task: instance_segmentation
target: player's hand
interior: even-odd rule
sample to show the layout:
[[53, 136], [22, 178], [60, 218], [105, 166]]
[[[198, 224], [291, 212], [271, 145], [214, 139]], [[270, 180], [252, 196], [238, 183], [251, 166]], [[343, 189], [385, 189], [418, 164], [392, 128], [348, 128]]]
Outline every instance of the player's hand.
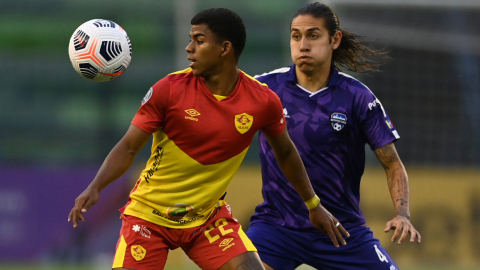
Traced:
[[333, 243], [337, 247], [339, 247], [339, 241], [343, 245], [347, 244], [342, 235], [342, 234], [349, 238], [349, 234], [334, 216], [319, 203], [318, 206], [310, 210], [310, 219], [315, 228], [319, 230], [324, 233], [327, 233], [330, 237]]
[[71, 211], [68, 217], [68, 222], [73, 222], [73, 227], [76, 228], [78, 227], [78, 220], [85, 221], [83, 214], [87, 212], [90, 208], [92, 206], [99, 200], [99, 192], [94, 189], [88, 188], [80, 194], [76, 199], [75, 201], [75, 205]]
[[417, 243], [421, 243], [421, 235], [414, 227], [411, 223], [409, 219], [401, 215], [397, 215], [396, 217], [386, 223], [386, 227], [384, 231], [388, 232], [391, 230], [396, 229], [391, 239], [392, 242], [395, 242], [398, 238], [398, 244], [402, 243], [409, 233], [411, 234], [410, 241], [412, 244], [416, 239]]

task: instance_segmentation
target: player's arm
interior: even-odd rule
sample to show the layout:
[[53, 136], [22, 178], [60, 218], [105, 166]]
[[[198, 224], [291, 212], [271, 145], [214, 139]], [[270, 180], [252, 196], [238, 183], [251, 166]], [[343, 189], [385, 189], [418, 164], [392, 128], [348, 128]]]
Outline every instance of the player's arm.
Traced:
[[[296, 190], [304, 202], [308, 202], [317, 197], [312, 187], [301, 159], [295, 147], [288, 134], [287, 128], [284, 128], [283, 132], [278, 136], [266, 136], [269, 143], [272, 147], [275, 153], [276, 159], [284, 175]], [[310, 209], [310, 219], [313, 225], [322, 232], [326, 232], [331, 238], [336, 247], [339, 247], [337, 239], [344, 245], [347, 245], [342, 235], [350, 236], [341, 224], [337, 228], [338, 220], [332, 215], [318, 202], [319, 204]]]
[[402, 243], [409, 233], [411, 233], [410, 242], [414, 242], [416, 239], [419, 244], [421, 241], [421, 235], [413, 226], [410, 221], [409, 198], [409, 187], [408, 176], [404, 166], [400, 159], [393, 142], [375, 150], [375, 154], [381, 163], [386, 173], [389, 188], [395, 211], [395, 217], [386, 224], [385, 232], [395, 229], [392, 239], [392, 243], [398, 239], [398, 244]]
[[84, 191], [79, 195], [75, 201], [75, 205], [71, 211], [68, 218], [68, 222], [72, 221], [75, 229], [78, 225], [78, 220], [84, 221], [83, 214], [87, 212], [91, 206], [97, 202], [99, 198], [99, 192], [117, 179], [125, 173], [131, 165], [136, 155], [144, 146], [152, 135], [133, 125], [131, 125], [124, 136], [114, 147], [108, 155], [102, 165], [94, 179]]

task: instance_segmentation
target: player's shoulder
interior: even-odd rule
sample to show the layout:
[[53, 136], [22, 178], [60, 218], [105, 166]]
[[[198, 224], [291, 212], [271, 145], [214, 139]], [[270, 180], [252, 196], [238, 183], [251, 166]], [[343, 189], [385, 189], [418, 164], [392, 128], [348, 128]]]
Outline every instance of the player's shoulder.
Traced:
[[177, 80], [190, 79], [193, 77], [192, 69], [190, 68], [188, 68], [183, 70], [177, 71], [169, 74], [164, 78], [166, 78], [171, 81]]
[[240, 72], [242, 75], [242, 83], [243, 83], [251, 89], [255, 91], [267, 92], [271, 91], [268, 85], [260, 81], [246, 73], [240, 70]]
[[366, 85], [356, 78], [346, 73], [342, 72], [338, 72], [338, 79], [337, 86], [353, 94], [354, 95], [373, 95], [373, 93], [367, 85]]
[[267, 85], [267, 84], [256, 79], [256, 78], [249, 75], [242, 71], [240, 71], [242, 74], [242, 81], [244, 85], [243, 87], [250, 89], [248, 90], [253, 96], [257, 96], [256, 100], [258, 101], [263, 100], [267, 102], [276, 102], [278, 98], [279, 103], [279, 99], [276, 93], [272, 90], [270, 85]]
[[259, 81], [266, 84], [271, 87], [273, 87], [277, 85], [282, 84], [286, 82], [291, 71], [293, 67], [294, 66], [290, 66], [288, 67], [284, 67], [273, 70], [259, 75], [255, 75], [254, 78]]
[[175, 81], [177, 82], [181, 82], [183, 80], [187, 81], [193, 77], [191, 68], [188, 68], [183, 70], [174, 72], [167, 75], [161, 79], [156, 82], [152, 87], [154, 91], [163, 91], [170, 88], [170, 84]]

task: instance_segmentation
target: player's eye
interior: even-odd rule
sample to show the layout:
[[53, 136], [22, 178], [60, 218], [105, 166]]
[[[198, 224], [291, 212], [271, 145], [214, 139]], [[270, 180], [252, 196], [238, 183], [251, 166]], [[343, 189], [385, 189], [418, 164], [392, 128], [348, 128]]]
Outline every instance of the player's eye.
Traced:
[[197, 40], [197, 44], [203, 44], [204, 42], [205, 41]]

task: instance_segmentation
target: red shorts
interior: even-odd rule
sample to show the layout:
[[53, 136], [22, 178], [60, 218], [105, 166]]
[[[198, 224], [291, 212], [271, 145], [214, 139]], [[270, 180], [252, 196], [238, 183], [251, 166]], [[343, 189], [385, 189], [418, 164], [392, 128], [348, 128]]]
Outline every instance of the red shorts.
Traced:
[[231, 214], [231, 210], [229, 205], [218, 207], [207, 222], [201, 226], [184, 229], [176, 229], [163, 227], [133, 216], [126, 216], [122, 214], [123, 221], [119, 239], [117, 246], [112, 268], [129, 268], [141, 270], [155, 270], [164, 269], [168, 253], [170, 249], [182, 248], [191, 260], [192, 260], [202, 269], [217, 269], [234, 257], [248, 251], [257, 251], [253, 244], [243, 231], [240, 224]]

